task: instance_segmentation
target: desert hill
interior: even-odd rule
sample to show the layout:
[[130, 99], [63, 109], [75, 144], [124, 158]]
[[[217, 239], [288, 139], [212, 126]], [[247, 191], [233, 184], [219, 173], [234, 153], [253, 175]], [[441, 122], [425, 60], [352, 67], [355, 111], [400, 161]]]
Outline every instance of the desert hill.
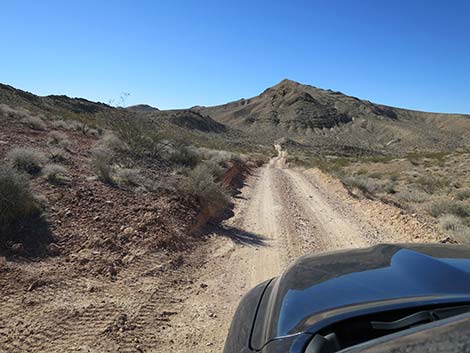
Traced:
[[284, 79], [278, 84], [266, 90], [258, 96], [211, 107], [193, 107], [192, 110], [205, 114], [222, 123], [247, 132], [255, 132], [257, 138], [266, 141], [287, 137], [310, 147], [317, 152], [346, 154], [363, 153], [380, 153], [384, 154], [403, 153], [418, 150], [426, 151], [439, 150], [452, 150], [458, 148], [470, 149], [470, 115], [426, 113], [391, 107], [373, 103], [330, 90], [326, 90]]

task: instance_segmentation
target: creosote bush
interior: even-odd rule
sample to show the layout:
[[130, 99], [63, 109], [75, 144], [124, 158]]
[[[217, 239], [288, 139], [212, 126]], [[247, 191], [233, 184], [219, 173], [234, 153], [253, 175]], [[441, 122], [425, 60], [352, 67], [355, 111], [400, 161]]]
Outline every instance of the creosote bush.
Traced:
[[199, 163], [200, 159], [198, 153], [189, 146], [181, 145], [176, 147], [174, 151], [170, 155], [170, 160], [174, 163], [187, 167], [195, 167]]
[[182, 184], [181, 190], [197, 197], [202, 207], [207, 207], [214, 213], [215, 213], [227, 207], [229, 203], [229, 198], [223, 189], [221, 185], [215, 182], [215, 178], [210, 167], [204, 164], [200, 164], [188, 171], [187, 176]]
[[14, 224], [32, 217], [39, 216], [42, 212], [41, 206], [37, 199], [30, 190], [29, 181], [27, 176], [8, 166], [0, 165], [0, 228]]
[[13, 167], [20, 171], [22, 171], [31, 174], [36, 174], [40, 172], [44, 164], [46, 159], [43, 153], [30, 148], [15, 148], [8, 152], [7, 157]]

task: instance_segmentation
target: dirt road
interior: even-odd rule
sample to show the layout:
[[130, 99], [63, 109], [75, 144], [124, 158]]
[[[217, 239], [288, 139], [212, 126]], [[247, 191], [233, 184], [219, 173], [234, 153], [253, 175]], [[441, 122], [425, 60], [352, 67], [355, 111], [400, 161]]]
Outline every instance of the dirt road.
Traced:
[[285, 161], [286, 152], [279, 150], [279, 155], [249, 179], [241, 194], [236, 200], [235, 215], [214, 233], [214, 246], [208, 251], [208, 259], [201, 271], [196, 283], [198, 290], [189, 297], [182, 311], [172, 319], [172, 330], [167, 332], [174, 337], [171, 347], [173, 352], [220, 352], [234, 311], [241, 296], [252, 287], [260, 282], [278, 275], [295, 258], [307, 253], [366, 246], [384, 242], [436, 241], [439, 236], [431, 227], [394, 207], [380, 202], [351, 197], [338, 181], [323, 174], [319, 170], [301, 171], [288, 168]]
[[286, 152], [278, 149], [279, 155], [265, 166], [254, 171], [235, 200], [234, 216], [214, 230], [210, 241], [197, 241], [190, 251], [179, 254], [159, 252], [136, 251], [122, 259], [123, 269], [109, 281], [85, 271], [67, 271], [75, 263], [92, 264], [102, 256], [98, 251], [86, 248], [66, 258], [52, 258], [37, 262], [18, 261], [10, 262], [0, 261], [0, 286], [2, 293], [0, 308], [0, 352], [81, 352], [85, 353], [220, 352], [235, 309], [242, 295], [259, 282], [277, 276], [290, 262], [303, 254], [343, 248], [359, 247], [384, 242], [435, 241], [439, 236], [432, 227], [392, 206], [376, 201], [352, 197], [337, 180], [315, 169], [306, 171], [291, 169], [286, 163]]

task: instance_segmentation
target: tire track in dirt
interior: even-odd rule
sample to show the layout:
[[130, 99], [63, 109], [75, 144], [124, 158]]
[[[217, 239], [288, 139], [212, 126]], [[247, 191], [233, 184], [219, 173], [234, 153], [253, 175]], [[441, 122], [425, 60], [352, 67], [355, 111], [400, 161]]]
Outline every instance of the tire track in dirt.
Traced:
[[[208, 258], [202, 269], [197, 284], [204, 289], [195, 291], [195, 295], [189, 297], [182, 311], [171, 320], [175, 328], [171, 333], [175, 339], [170, 350], [180, 352], [202, 352], [213, 353], [222, 351], [225, 338], [232, 316], [241, 296], [257, 283], [278, 275], [297, 257], [308, 253], [366, 246], [386, 242], [415, 242], [416, 232], [421, 226], [415, 220], [412, 227], [403, 224], [384, 222], [374, 217], [379, 211], [383, 218], [401, 211], [392, 206], [384, 205], [377, 210], [377, 204], [372, 204], [365, 200], [352, 200], [345, 190], [330, 184], [317, 176], [288, 168], [285, 159], [287, 153], [278, 147], [278, 155], [247, 181], [247, 185], [235, 203], [235, 216], [214, 233], [213, 247], [209, 249]], [[186, 324], [187, 318], [192, 318], [191, 325]], [[436, 241], [431, 237], [421, 240]]]

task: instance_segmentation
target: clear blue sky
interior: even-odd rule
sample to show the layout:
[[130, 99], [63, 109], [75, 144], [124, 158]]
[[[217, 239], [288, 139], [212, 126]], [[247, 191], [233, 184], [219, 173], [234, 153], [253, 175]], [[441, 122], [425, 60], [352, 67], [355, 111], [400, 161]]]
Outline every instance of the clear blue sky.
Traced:
[[67, 94], [105, 102], [126, 92], [131, 94], [126, 104], [147, 103], [163, 109], [218, 104], [255, 95], [284, 78], [339, 91], [376, 102], [396, 106], [431, 111], [470, 113], [470, 1], [396, 0], [288, 0], [279, 1], [171, 0], [140, 1], [6, 0], [1, 2], [0, 40], [0, 81], [37, 94]]

